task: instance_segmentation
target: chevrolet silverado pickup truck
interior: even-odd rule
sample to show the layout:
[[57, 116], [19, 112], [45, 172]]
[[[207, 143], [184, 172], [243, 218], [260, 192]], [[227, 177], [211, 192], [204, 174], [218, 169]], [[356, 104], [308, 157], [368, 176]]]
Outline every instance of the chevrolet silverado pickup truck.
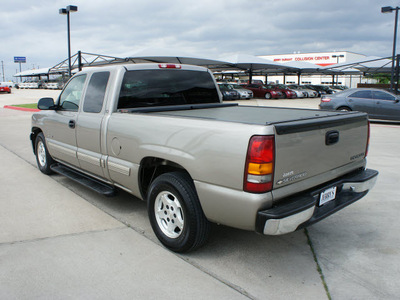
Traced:
[[167, 64], [127, 64], [102, 67], [95, 67], [79, 72], [71, 78], [57, 99], [41, 98], [38, 103], [39, 112], [32, 114], [31, 140], [38, 167], [45, 174], [58, 173], [66, 176], [104, 195], [111, 195], [121, 189], [147, 202], [149, 220], [156, 236], [165, 247], [177, 252], [186, 252], [201, 247], [207, 240], [211, 222], [268, 235], [284, 234], [303, 228], [320, 220], [365, 196], [375, 183], [378, 172], [365, 167], [369, 140], [369, 122], [366, 113], [245, 106], [222, 102], [221, 94], [210, 70], [199, 66]]

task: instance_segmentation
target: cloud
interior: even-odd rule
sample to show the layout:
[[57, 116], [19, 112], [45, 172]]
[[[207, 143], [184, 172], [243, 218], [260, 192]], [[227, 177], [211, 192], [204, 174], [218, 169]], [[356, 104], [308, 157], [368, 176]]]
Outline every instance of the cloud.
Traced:
[[[120, 0], [113, 1], [97, 0], [76, 0], [72, 5], [78, 5], [78, 12], [71, 14], [71, 43], [72, 53], [80, 51], [116, 56], [127, 56], [142, 48], [153, 47], [168, 47], [179, 48], [196, 55], [217, 57], [238, 52], [256, 55], [262, 55], [299, 52], [312, 52], [342, 50], [352, 51], [368, 55], [391, 56], [393, 32], [394, 14], [383, 14], [379, 12], [382, 6], [397, 5], [395, 0], [324, 1], [314, 0], [283, 0], [279, 1], [263, 0], [244, 1], [240, 0], [180, 0], [168, 1], [154, 0], [142, 1]], [[32, 66], [49, 67], [54, 65], [67, 57], [66, 16], [58, 14], [58, 9], [66, 6], [65, 1], [32, 0], [15, 0], [3, 2], [0, 14], [0, 56], [5, 65], [7, 77], [15, 73], [17, 65], [13, 63], [13, 56], [26, 56], [28, 63], [22, 67], [29, 70]]]

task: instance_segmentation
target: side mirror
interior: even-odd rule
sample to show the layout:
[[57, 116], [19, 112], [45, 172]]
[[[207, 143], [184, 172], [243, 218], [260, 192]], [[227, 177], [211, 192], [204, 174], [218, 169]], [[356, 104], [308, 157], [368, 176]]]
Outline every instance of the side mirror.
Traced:
[[55, 109], [55, 105], [54, 100], [53, 98], [41, 98], [38, 102], [38, 106], [37, 104], [38, 109], [43, 110], [51, 110]]

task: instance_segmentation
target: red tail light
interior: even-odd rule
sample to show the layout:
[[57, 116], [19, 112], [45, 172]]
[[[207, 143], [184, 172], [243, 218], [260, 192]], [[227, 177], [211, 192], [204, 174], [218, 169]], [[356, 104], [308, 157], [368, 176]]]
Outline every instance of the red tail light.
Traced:
[[367, 143], [365, 152], [365, 156], [364, 156], [365, 158], [368, 154], [369, 149], [370, 137], [370, 122], [368, 119], [368, 128], [367, 139]]
[[274, 169], [275, 151], [275, 143], [274, 136], [253, 136], [250, 140], [247, 155], [244, 177], [244, 191], [254, 193], [264, 193], [272, 190]]
[[327, 98], [323, 97], [321, 98], [321, 102], [330, 102], [331, 100], [331, 98]]
[[158, 68], [174, 69], [181, 69], [182, 67], [181, 65], [173, 64], [159, 64], [158, 66], [160, 67]]

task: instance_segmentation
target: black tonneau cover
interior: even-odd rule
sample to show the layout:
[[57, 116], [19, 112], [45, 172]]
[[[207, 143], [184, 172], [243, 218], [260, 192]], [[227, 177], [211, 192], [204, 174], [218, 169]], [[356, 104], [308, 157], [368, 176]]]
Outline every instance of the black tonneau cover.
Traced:
[[129, 112], [135, 113], [150, 113], [159, 115], [206, 119], [211, 120], [240, 123], [255, 125], [273, 125], [276, 129], [277, 134], [285, 134], [312, 130], [331, 127], [336, 124], [341, 125], [360, 121], [360, 119], [367, 119], [367, 115], [363, 113], [353, 112], [331, 111], [327, 111], [312, 109], [300, 109], [271, 107], [249, 106], [239, 106], [235, 104], [215, 104], [213, 105], [189, 106], [153, 108], [141, 109], [143, 110], [136, 109]]

